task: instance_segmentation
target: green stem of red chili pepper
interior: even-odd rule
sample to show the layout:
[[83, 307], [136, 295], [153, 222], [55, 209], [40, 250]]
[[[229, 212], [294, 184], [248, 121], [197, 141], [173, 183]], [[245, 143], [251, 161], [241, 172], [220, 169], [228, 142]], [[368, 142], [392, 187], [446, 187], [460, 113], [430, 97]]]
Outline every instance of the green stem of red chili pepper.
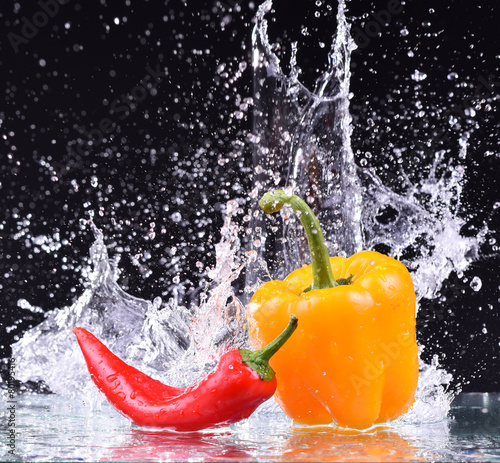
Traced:
[[252, 351], [244, 349], [240, 349], [240, 354], [244, 363], [257, 372], [261, 378], [266, 381], [270, 381], [274, 379], [275, 374], [274, 370], [270, 367], [269, 362], [270, 358], [275, 354], [288, 339], [295, 330], [297, 326], [297, 317], [292, 314], [288, 325], [280, 335], [270, 343], [258, 351]]
[[83, 328], [73, 329], [85, 358], [92, 380], [115, 408], [139, 426], [186, 431], [194, 431], [210, 427], [221, 426], [236, 422], [248, 417], [262, 403], [271, 397], [276, 389], [276, 379], [268, 364], [268, 360], [291, 335], [297, 326], [297, 318], [292, 314], [289, 324], [282, 334], [268, 346], [256, 352], [235, 349], [223, 355], [216, 368], [197, 384], [186, 389], [170, 387], [148, 376], [124, 362], [115, 355], [94, 336]]

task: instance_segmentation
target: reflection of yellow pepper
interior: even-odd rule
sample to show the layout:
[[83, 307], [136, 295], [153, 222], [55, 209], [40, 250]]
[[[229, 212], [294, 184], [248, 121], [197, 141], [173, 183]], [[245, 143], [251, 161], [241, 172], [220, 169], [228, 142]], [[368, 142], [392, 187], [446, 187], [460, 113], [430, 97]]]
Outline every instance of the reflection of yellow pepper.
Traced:
[[279, 379], [276, 396], [281, 408], [297, 423], [313, 425], [334, 423], [340, 426], [361, 429], [392, 420], [406, 412], [413, 403], [418, 379], [418, 354], [415, 325], [415, 294], [411, 277], [404, 265], [393, 258], [371, 251], [363, 251], [348, 258], [338, 257], [329, 258], [319, 222], [305, 202], [295, 195], [287, 196], [283, 190], [265, 194], [260, 203], [263, 210], [270, 213], [278, 211], [286, 202], [298, 214], [307, 234], [312, 264], [295, 270], [284, 281], [276, 280], [265, 283], [259, 287], [251, 300], [251, 338], [259, 346], [265, 345], [278, 335], [287, 324], [291, 313], [302, 320], [296, 334], [270, 361]]

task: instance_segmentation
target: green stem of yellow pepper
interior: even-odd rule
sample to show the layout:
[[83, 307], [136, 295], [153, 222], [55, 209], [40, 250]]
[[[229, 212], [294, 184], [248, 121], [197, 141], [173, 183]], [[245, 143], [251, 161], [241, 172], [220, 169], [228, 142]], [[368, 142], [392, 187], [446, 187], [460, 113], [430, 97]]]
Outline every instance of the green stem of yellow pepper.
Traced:
[[311, 258], [313, 278], [312, 290], [330, 288], [340, 285], [335, 280], [332, 273], [329, 256], [319, 221], [305, 201], [295, 195], [287, 195], [284, 190], [277, 190], [265, 193], [259, 203], [260, 207], [267, 213], [274, 213], [278, 211], [287, 203], [297, 215], [303, 226], [307, 237]]

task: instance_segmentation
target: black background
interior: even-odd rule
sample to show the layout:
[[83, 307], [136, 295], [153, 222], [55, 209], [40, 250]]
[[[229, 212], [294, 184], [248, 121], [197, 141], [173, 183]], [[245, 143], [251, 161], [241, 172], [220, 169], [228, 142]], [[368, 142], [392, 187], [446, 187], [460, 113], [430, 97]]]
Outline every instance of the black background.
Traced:
[[[95, 223], [104, 231], [111, 255], [122, 256], [120, 284], [130, 293], [144, 298], [171, 297], [177, 280], [184, 285], [187, 298], [193, 296], [206, 267], [214, 266], [213, 244], [219, 240], [222, 205], [229, 199], [246, 196], [252, 187], [251, 148], [247, 135], [252, 128], [251, 109], [243, 109], [243, 118], [235, 117], [243, 100], [252, 96], [252, 76], [250, 62], [252, 22], [258, 3], [234, 0], [220, 1], [143, 0], [78, 2], [70, 0], [34, 32], [22, 29], [26, 22], [44, 22], [40, 2], [2, 2], [0, 9], [1, 84], [0, 117], [1, 282], [0, 287], [2, 342], [0, 356], [10, 355], [10, 345], [25, 329], [42, 321], [44, 315], [18, 307], [20, 298], [46, 311], [72, 303], [80, 293], [92, 234], [82, 223], [93, 210]], [[426, 173], [436, 150], [445, 150], [445, 161], [456, 162], [459, 135], [470, 131], [468, 155], [463, 161], [466, 174], [460, 213], [464, 220], [463, 236], [474, 236], [486, 225], [490, 228], [479, 259], [461, 275], [452, 274], [436, 300], [422, 300], [417, 329], [427, 360], [437, 354], [442, 365], [454, 373], [463, 391], [500, 391], [498, 362], [500, 281], [498, 273], [498, 159], [500, 72], [499, 7], [493, 2], [438, 2], [407, 0], [396, 13], [377, 24], [375, 17], [388, 9], [388, 1], [348, 2], [348, 12], [359, 47], [352, 55], [351, 106], [354, 129], [352, 142], [357, 161], [374, 168], [388, 185], [397, 189], [396, 166], [390, 154], [392, 146], [407, 146], [406, 171], [414, 181]], [[299, 42], [298, 59], [304, 83], [310, 86], [326, 66], [327, 53], [335, 30], [336, 2], [276, 1], [270, 25], [270, 38], [279, 43], [285, 69], [292, 40]], [[138, 88], [149, 69], [168, 69], [152, 93], [144, 94]], [[111, 120], [113, 130], [91, 146], [84, 132], [97, 131], [102, 120]], [[113, 102], [133, 93], [138, 96], [128, 112], [110, 112]], [[56, 250], [45, 251], [40, 236], [49, 236], [62, 245]], [[482, 289], [474, 292], [469, 285], [475, 275], [482, 280]], [[416, 70], [428, 76], [420, 81], [411, 78]]]

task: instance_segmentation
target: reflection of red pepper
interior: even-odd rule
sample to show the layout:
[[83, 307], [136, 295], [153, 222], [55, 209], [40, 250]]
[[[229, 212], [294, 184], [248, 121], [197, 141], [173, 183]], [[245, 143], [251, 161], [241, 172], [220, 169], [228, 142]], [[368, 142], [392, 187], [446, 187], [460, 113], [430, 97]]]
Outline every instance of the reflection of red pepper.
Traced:
[[218, 430], [211, 431], [182, 433], [165, 430], [154, 430], [139, 428], [134, 428], [128, 433], [129, 441], [108, 447], [110, 451], [106, 457], [101, 456], [99, 461], [129, 461], [132, 454], [135, 461], [167, 461], [188, 461], [195, 455], [199, 456], [203, 455], [205, 461], [252, 461], [253, 459], [250, 453], [253, 445], [248, 445], [247, 441], [233, 438], [233, 434], [229, 431], [225, 432]]
[[268, 362], [271, 357], [291, 335], [297, 326], [297, 318], [292, 314], [288, 327], [272, 342], [262, 349], [254, 352], [243, 349], [232, 350], [222, 356], [217, 367], [199, 383], [186, 389], [171, 387], [153, 379], [122, 361], [89, 332], [82, 328], [73, 329], [81, 348], [93, 381], [114, 407], [138, 426], [172, 429], [178, 431], [193, 431], [233, 423], [248, 417], [261, 404], [272, 396], [277, 388], [275, 375]]

